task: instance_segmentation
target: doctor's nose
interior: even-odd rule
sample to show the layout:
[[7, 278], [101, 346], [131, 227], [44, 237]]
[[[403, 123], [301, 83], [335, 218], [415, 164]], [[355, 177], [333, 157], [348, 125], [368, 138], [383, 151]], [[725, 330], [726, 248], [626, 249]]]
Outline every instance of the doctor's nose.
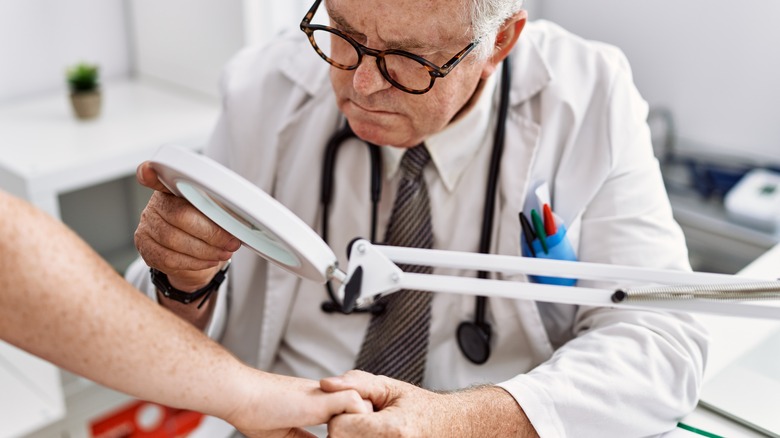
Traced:
[[353, 77], [353, 86], [356, 91], [363, 95], [369, 95], [388, 88], [393, 87], [383, 76], [379, 69], [375, 58], [370, 56], [364, 56], [359, 66], [354, 70]]

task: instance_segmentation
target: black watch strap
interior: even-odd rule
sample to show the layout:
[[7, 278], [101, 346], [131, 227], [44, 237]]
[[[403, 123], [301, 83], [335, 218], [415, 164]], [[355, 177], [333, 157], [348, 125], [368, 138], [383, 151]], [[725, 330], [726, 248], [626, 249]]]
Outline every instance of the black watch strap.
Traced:
[[189, 304], [203, 297], [197, 308], [201, 308], [211, 295], [212, 293], [216, 291], [224, 280], [231, 263], [229, 260], [228, 262], [212, 279], [207, 285], [193, 292], [187, 292], [177, 289], [171, 285], [166, 274], [154, 268], [150, 268], [151, 280], [161, 294], [169, 299], [186, 304]]

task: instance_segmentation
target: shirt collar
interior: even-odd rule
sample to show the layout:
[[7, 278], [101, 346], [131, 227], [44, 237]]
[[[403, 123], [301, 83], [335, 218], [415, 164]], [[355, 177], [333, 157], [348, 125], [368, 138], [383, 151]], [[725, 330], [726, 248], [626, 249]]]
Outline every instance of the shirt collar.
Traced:
[[[496, 74], [488, 78], [477, 101], [469, 112], [459, 119], [447, 126], [444, 130], [429, 137], [425, 142], [433, 163], [447, 190], [452, 191], [456, 185], [458, 180], [472, 160], [474, 156], [492, 132], [488, 129], [491, 124], [493, 109], [495, 102]], [[393, 147], [381, 147], [385, 174], [387, 178], [393, 178], [399, 168], [401, 159], [406, 149]]]

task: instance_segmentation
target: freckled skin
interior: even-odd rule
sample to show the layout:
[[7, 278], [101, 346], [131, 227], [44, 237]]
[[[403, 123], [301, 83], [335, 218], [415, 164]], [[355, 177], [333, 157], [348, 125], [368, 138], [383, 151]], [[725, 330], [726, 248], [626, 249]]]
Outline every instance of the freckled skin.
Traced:
[[[189, 324], [161, 307], [130, 286], [105, 262], [70, 230], [27, 204], [0, 191], [0, 338], [75, 373], [136, 397], [176, 407], [194, 410], [225, 419], [249, 437], [311, 437], [307, 432], [292, 428], [327, 422], [333, 415], [344, 412], [368, 412], [369, 408], [356, 392], [324, 393], [315, 381], [265, 373], [247, 366]], [[30, 269], [43, 264], [45, 269]]]

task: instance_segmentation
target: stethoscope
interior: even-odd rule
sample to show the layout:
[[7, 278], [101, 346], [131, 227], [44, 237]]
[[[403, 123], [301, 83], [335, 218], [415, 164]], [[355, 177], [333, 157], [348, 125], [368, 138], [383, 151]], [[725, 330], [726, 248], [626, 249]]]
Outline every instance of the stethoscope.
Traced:
[[[508, 58], [503, 61], [500, 89], [499, 109], [487, 182], [480, 238], [480, 253], [489, 253], [492, 236], [494, 213], [500, 161], [503, 153], [505, 128], [508, 108], [511, 74], [510, 62]], [[490, 353], [491, 325], [485, 318], [487, 298], [479, 295], [476, 299], [474, 321], [464, 321], [457, 327], [457, 338], [459, 347], [466, 358], [475, 364], [483, 364], [488, 360]], [[346, 140], [357, 137], [346, 122], [344, 127], [331, 137], [327, 144], [323, 161], [320, 202], [322, 210], [322, 239], [328, 243], [329, 213], [333, 189], [333, 176], [336, 156], [340, 147]], [[376, 241], [378, 206], [381, 195], [382, 173], [382, 161], [379, 146], [367, 142], [370, 158], [371, 176], [370, 180], [371, 224], [371, 243]], [[322, 302], [321, 309], [327, 313], [339, 312], [347, 314], [337, 299], [332, 286], [328, 281], [326, 288], [330, 300]], [[368, 312], [377, 315], [385, 311], [385, 305], [380, 299], [369, 306], [355, 309], [351, 312], [363, 313]], [[478, 277], [485, 280], [489, 274], [485, 271], [478, 271]]]

